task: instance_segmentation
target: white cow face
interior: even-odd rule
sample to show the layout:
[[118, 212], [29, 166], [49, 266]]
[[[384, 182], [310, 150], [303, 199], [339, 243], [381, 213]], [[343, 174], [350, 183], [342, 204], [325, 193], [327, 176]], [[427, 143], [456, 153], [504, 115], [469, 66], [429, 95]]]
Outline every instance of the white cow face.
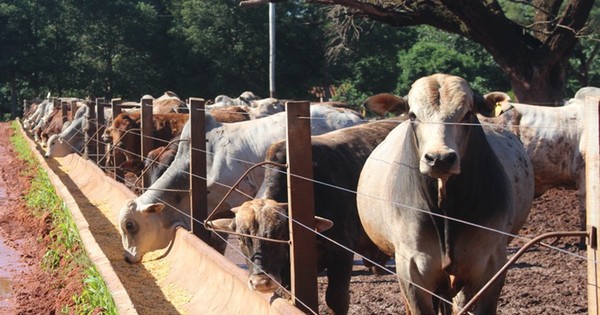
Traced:
[[63, 157], [73, 152], [66, 142], [56, 133], [48, 138], [47, 143], [47, 147], [45, 155], [46, 158], [55, 157]]
[[164, 204], [157, 203], [141, 206], [137, 204], [135, 200], [130, 200], [123, 208], [120, 213], [120, 231], [122, 239], [122, 243], [125, 250], [125, 260], [130, 263], [137, 263], [141, 261], [145, 253], [167, 247], [174, 236], [174, 230], [169, 226], [165, 226], [161, 220]]
[[461, 124], [471, 122], [474, 117], [473, 110], [473, 94], [467, 82], [461, 78], [447, 75], [438, 74], [419, 79], [413, 85], [409, 93], [408, 98], [410, 109], [409, 116], [412, 122], [416, 135], [420, 159], [420, 172], [434, 178], [445, 179], [460, 172], [460, 159], [464, 150], [461, 146], [461, 139], [466, 139], [470, 127]]

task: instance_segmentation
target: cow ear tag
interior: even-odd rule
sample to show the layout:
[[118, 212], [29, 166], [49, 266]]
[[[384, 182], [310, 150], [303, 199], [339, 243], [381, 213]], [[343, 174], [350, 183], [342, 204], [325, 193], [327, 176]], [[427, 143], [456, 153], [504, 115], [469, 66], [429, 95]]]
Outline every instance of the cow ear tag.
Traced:
[[502, 112], [502, 104], [500, 102], [496, 102], [495, 109], [495, 115], [493, 116], [499, 116]]

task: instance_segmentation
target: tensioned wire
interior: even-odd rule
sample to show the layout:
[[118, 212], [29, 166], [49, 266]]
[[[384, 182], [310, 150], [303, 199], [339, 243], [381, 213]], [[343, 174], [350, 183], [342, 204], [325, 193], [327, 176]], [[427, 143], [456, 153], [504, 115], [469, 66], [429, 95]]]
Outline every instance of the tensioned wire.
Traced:
[[[527, 238], [491, 229], [468, 222], [437, 214], [425, 210], [404, 206], [410, 208], [416, 211], [420, 211], [424, 212], [451, 220], [489, 230], [513, 237], [525, 240], [529, 240]], [[501, 125], [496, 125], [487, 123], [477, 124], [456, 123], [452, 123], [452, 125], [471, 125], [494, 126], [504, 128], [518, 127], [523, 129], [523, 126]], [[313, 182], [356, 194], [357, 192], [339, 187], [329, 184], [312, 180]], [[320, 233], [315, 232], [317, 235], [329, 240], [361, 257], [361, 255], [352, 251], [347, 248], [328, 238]], [[586, 259], [586, 258], [564, 250], [548, 245], [548, 247], [555, 249], [580, 258]], [[190, 215], [171, 205], [168, 206], [180, 212], [189, 219]], [[255, 164], [254, 163], [234, 158], [233, 160], [251, 165]], [[372, 263], [393, 274], [390, 270], [372, 261]], [[209, 154], [213, 154], [215, 153], [200, 150], [193, 148], [195, 150]], [[299, 176], [295, 174], [291, 174], [291, 176], [295, 176], [307, 180], [311, 180]], [[185, 171], [183, 171], [189, 175], [202, 178], [198, 176]], [[314, 232], [315, 231], [308, 227], [301, 225], [304, 227]], [[310, 117], [300, 117], [307, 120]], [[378, 198], [373, 196], [367, 196], [370, 198]], [[198, 223], [202, 223], [195, 219], [192, 219]], [[546, 127], [551, 128], [557, 129], [556, 127]], [[230, 188], [229, 185], [222, 185]], [[252, 198], [251, 196], [247, 195], [247, 197]], [[298, 222], [294, 220], [295, 223], [299, 224]], [[367, 260], [371, 261], [367, 258], [363, 257]], [[427, 122], [419, 122], [422, 123], [429, 123]], [[561, 128], [565, 130], [565, 127]]]

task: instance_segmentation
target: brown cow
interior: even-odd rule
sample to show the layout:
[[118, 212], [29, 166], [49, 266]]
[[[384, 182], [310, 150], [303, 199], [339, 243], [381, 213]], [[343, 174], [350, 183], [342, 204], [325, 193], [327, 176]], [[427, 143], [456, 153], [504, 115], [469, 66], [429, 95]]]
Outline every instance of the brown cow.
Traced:
[[[35, 137], [35, 139], [40, 139], [37, 141], [40, 141], [42, 146], [45, 146], [45, 141], [46, 143], [47, 138], [42, 138], [43, 131], [48, 128], [48, 127], [54, 118], [55, 117], [59, 116], [58, 117], [62, 119], [60, 114], [61, 112], [60, 108], [56, 107], [55, 107], [50, 110], [48, 115], [43, 117], [43, 118], [38, 125], [33, 129], [33, 133]], [[51, 103], [47, 106], [53, 106]]]
[[[345, 128], [317, 136], [312, 137], [312, 150], [314, 185], [315, 227], [336, 244], [320, 237], [317, 244], [319, 269], [327, 269], [328, 285], [326, 295], [327, 305], [337, 314], [347, 314], [349, 306], [349, 286], [352, 270], [354, 253], [347, 248], [367, 256], [383, 266], [389, 257], [379, 250], [367, 236], [361, 226], [358, 216], [355, 195], [351, 192], [356, 189], [362, 167], [370, 154], [401, 121], [398, 119], [377, 121], [367, 124]], [[287, 206], [280, 202], [287, 202], [287, 177], [285, 167], [268, 166], [265, 171], [263, 183], [254, 200], [249, 201], [234, 209], [235, 218], [214, 220], [213, 225], [219, 229], [270, 238], [287, 239], [288, 231]], [[248, 260], [249, 275], [248, 284], [251, 289], [261, 291], [273, 291], [278, 285], [273, 280], [289, 286], [289, 254], [287, 244], [276, 243], [240, 236], [240, 246]], [[265, 161], [287, 164], [286, 141], [280, 141], [271, 145], [266, 154]], [[319, 229], [323, 225], [328, 229]]]
[[399, 116], [407, 112], [408, 112], [408, 102], [404, 98], [388, 93], [381, 93], [372, 96], [366, 99], [363, 103], [363, 107], [378, 115], [378, 116], [385, 117], [387, 113], [390, 113]]
[[[62, 113], [62, 110], [59, 108], [55, 108], [44, 124], [41, 129], [40, 138], [42, 142], [42, 146], [45, 146], [49, 137], [55, 134], [59, 134], [62, 132], [64, 124]], [[67, 115], [67, 122], [73, 121], [74, 112], [73, 114], [69, 114], [71, 110], [69, 106], [68, 110], [69, 112]], [[80, 103], [79, 106], [80, 106], [84, 103]]]
[[[113, 121], [111, 126], [107, 127], [102, 137], [103, 141], [108, 143], [111, 142], [116, 154], [123, 154], [128, 163], [128, 169], [137, 163], [142, 163], [141, 152], [141, 115], [139, 110], [135, 111], [125, 112], [119, 114]], [[189, 118], [189, 114], [172, 113], [167, 114], [159, 114], [153, 115], [152, 133], [153, 147], [154, 148], [166, 145], [170, 140], [180, 135], [184, 125]], [[135, 163], [130, 161], [136, 161]]]
[[228, 106], [226, 107], [217, 108], [209, 110], [209, 113], [213, 116], [216, 121], [226, 123], [231, 123], [243, 121], [250, 120], [250, 116], [248, 115], [247, 106]]

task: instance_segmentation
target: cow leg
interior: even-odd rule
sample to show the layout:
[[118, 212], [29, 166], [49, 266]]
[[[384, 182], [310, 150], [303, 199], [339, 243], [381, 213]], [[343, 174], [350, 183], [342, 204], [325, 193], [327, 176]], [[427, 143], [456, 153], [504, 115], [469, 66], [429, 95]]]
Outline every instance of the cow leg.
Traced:
[[411, 255], [403, 256], [396, 252], [395, 258], [398, 280], [407, 305], [407, 313], [413, 315], [436, 315], [437, 312], [434, 309], [432, 294], [422, 289], [424, 288], [432, 292], [437, 278], [435, 269], [430, 266], [432, 260], [429, 260], [429, 265], [426, 259], [421, 262], [421, 266], [415, 259], [406, 259]]
[[349, 292], [350, 279], [351, 277], [353, 262], [353, 254], [344, 250], [340, 251], [334, 251], [330, 251], [331, 255], [327, 260], [327, 270], [328, 284], [326, 292], [326, 302], [328, 306], [336, 315], [348, 313], [350, 299]]
[[[464, 286], [455, 298], [455, 307], [462, 309], [496, 273], [503, 265], [506, 261], [506, 252], [505, 248], [498, 248], [495, 255], [491, 255], [483, 264], [471, 264], [470, 269], [475, 272], [470, 274], [468, 279], [464, 279]], [[497, 308], [498, 302], [505, 280], [505, 273], [495, 281], [478, 299], [472, 311], [473, 314], [480, 315], [493, 315], [497, 314]]]

